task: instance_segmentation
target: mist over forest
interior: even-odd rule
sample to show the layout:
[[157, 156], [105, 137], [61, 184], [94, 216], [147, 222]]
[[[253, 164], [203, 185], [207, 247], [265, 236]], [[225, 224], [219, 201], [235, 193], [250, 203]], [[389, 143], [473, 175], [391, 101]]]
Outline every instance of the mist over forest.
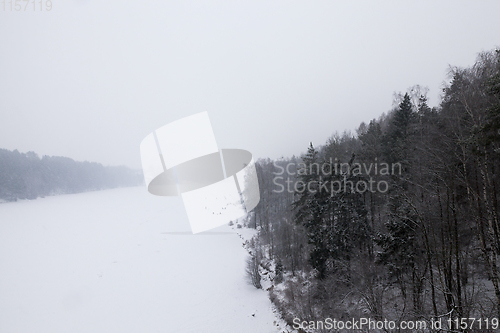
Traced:
[[11, 151], [4, 149], [0, 149], [0, 201], [16, 201], [20, 199], [33, 199], [51, 195], [76, 193], [128, 186], [137, 186], [143, 182], [142, 173], [124, 166], [106, 166], [93, 162], [78, 162], [68, 157], [52, 156], [46, 156], [40, 157], [34, 152], [21, 153], [17, 150]]

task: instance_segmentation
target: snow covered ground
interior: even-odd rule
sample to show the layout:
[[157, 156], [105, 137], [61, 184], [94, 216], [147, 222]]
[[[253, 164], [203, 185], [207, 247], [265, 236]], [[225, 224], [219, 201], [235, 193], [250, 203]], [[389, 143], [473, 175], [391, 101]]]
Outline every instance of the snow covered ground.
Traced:
[[150, 332], [243, 333], [258, 333], [277, 332], [266, 293], [249, 285], [245, 278], [245, 260], [247, 255], [235, 230], [227, 226], [196, 235], [191, 234], [185, 211], [180, 198], [153, 197], [142, 187], [137, 187], [50, 197], [35, 200], [0, 204], [0, 333], [76, 333], [81, 332], [104, 333]]

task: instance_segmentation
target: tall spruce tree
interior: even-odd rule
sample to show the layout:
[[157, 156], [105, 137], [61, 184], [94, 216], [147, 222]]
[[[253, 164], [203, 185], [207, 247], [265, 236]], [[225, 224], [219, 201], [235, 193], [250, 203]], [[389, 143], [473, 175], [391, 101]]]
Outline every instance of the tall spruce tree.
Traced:
[[292, 205], [295, 212], [295, 222], [305, 227], [309, 244], [311, 244], [311, 248], [309, 261], [312, 267], [318, 271], [318, 278], [323, 279], [326, 275], [326, 266], [329, 256], [329, 250], [326, 242], [327, 238], [322, 217], [322, 213], [325, 208], [318, 199], [317, 192], [317, 186], [320, 179], [320, 173], [319, 154], [311, 142], [306, 154], [302, 159], [303, 163], [302, 168], [298, 170], [299, 180], [296, 187], [297, 200]]
[[389, 215], [385, 227], [387, 233], [380, 233], [377, 239], [378, 244], [382, 249], [377, 259], [388, 268], [388, 276], [398, 283], [405, 300], [407, 297], [407, 289], [411, 287], [413, 298], [414, 310], [419, 312], [421, 281], [417, 273], [421, 259], [424, 254], [420, 239], [420, 234], [418, 216], [414, 210], [408, 195], [412, 185], [411, 179], [414, 141], [413, 141], [416, 116], [411, 101], [410, 96], [406, 93], [393, 116], [384, 140], [386, 158], [392, 163], [399, 163], [401, 167], [401, 174], [391, 174], [391, 189], [388, 193]]

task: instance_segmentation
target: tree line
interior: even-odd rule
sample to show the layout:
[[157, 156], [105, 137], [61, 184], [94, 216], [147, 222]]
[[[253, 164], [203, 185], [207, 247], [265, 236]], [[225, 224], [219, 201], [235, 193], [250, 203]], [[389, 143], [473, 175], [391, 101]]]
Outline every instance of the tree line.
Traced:
[[[395, 107], [388, 114], [360, 125], [355, 133], [334, 134], [325, 145], [314, 147], [312, 142], [304, 156], [275, 160], [258, 160], [257, 167], [262, 200], [246, 221], [248, 226], [258, 229], [258, 235], [252, 242], [254, 255], [259, 259], [262, 270], [270, 272], [270, 297], [289, 324], [296, 317], [314, 321], [330, 317], [341, 318], [364, 317], [398, 320], [406, 319], [457, 318], [500, 318], [500, 50], [480, 53], [474, 65], [467, 68], [451, 68], [449, 82], [443, 90], [440, 106], [433, 108], [428, 107], [425, 89], [415, 85], [404, 94], [396, 95]], [[377, 174], [362, 167], [384, 162], [388, 165], [399, 164], [400, 172]], [[387, 183], [387, 191], [365, 189], [363, 183]], [[278, 175], [291, 178], [293, 191], [282, 190], [283, 178], [277, 180]], [[494, 331], [492, 327], [475, 328], [451, 327], [456, 331]], [[322, 172], [334, 169], [337, 163], [346, 167], [337, 172]], [[325, 184], [336, 184], [335, 190], [329, 190]], [[354, 189], [353, 184], [362, 184]]]
[[0, 149], [0, 200], [7, 201], [15, 201], [19, 199], [33, 199], [49, 195], [66, 194], [113, 188], [123, 186], [136, 186], [143, 182], [142, 174], [123, 166], [104, 166], [98, 163], [90, 162], [78, 162], [66, 157], [51, 156], [45, 156], [41, 158], [34, 152], [21, 153], [17, 150], [11, 151], [4, 149]]

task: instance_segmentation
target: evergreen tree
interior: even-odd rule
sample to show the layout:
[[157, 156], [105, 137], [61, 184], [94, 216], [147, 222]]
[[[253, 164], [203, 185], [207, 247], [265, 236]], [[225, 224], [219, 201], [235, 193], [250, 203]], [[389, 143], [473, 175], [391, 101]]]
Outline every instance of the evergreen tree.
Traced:
[[293, 208], [295, 212], [295, 222], [305, 227], [309, 244], [312, 246], [309, 259], [311, 266], [317, 270], [319, 278], [322, 279], [326, 276], [326, 264], [329, 257], [329, 251], [326, 244], [325, 226], [323, 225], [322, 214], [324, 207], [318, 200], [316, 189], [320, 179], [319, 176], [320, 169], [318, 152], [311, 142], [306, 155], [302, 158], [303, 166], [298, 172], [299, 180], [296, 187], [298, 199], [293, 204]]

